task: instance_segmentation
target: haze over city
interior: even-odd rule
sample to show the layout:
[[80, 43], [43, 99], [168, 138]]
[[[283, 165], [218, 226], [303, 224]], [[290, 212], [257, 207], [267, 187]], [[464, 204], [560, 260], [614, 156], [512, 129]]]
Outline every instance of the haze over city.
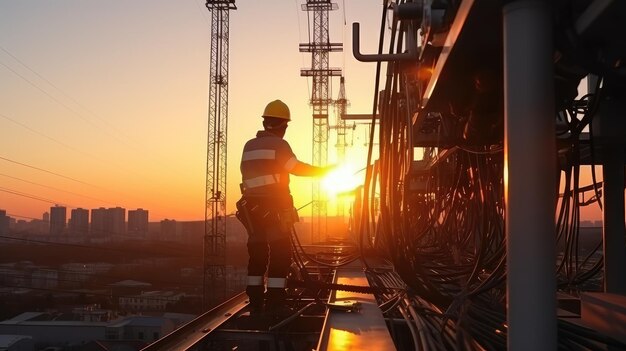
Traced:
[[[123, 207], [149, 209], [151, 222], [173, 217], [180, 220], [204, 219], [210, 15], [200, 0], [182, 1], [134, 1], [130, 3], [75, 2], [4, 2], [0, 3], [0, 125], [2, 136], [0, 140], [0, 207], [16, 218], [40, 218], [54, 204], [75, 208]], [[279, 98], [288, 103], [294, 117], [286, 137], [301, 160], [311, 162], [311, 136], [310, 81], [299, 76], [299, 69], [310, 66], [310, 55], [298, 53], [298, 43], [308, 41], [307, 17], [295, 1], [241, 1], [231, 15], [227, 212], [231, 213], [239, 194], [239, 163], [243, 144], [261, 128], [260, 114], [268, 101]], [[376, 48], [374, 24], [379, 23], [380, 1], [359, 2], [346, 0], [345, 9], [331, 14], [331, 41], [344, 42], [344, 53], [331, 54], [331, 66], [344, 68], [347, 92], [352, 113], [371, 113], [374, 64], [356, 64], [351, 54], [349, 25], [355, 21], [373, 24], [363, 34], [362, 51], [373, 52]], [[368, 129], [356, 127], [348, 155], [358, 167], [363, 165]], [[304, 205], [311, 200], [310, 181], [292, 177], [296, 205]], [[334, 146], [331, 136], [329, 162], [334, 162]], [[272, 13], [276, 21], [268, 21], [264, 13]], [[338, 82], [334, 82], [333, 97], [338, 93]]]

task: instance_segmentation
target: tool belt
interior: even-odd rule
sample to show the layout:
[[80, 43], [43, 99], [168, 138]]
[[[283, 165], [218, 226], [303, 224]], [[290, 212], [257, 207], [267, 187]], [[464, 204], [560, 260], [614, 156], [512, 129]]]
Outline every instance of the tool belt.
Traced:
[[293, 206], [293, 201], [291, 195], [283, 196], [244, 196], [236, 203], [237, 210], [236, 216], [244, 226], [250, 235], [252, 235], [257, 232], [268, 226], [278, 225], [281, 232], [289, 232], [293, 226], [294, 223], [300, 221], [296, 210]]

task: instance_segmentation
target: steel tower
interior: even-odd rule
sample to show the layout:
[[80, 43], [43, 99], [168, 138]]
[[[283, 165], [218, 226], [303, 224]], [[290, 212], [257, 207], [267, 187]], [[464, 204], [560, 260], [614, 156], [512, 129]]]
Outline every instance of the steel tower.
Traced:
[[223, 300], [226, 296], [225, 283], [226, 205], [226, 178], [227, 144], [228, 98], [229, 21], [229, 11], [236, 9], [235, 0], [206, 0], [206, 6], [212, 15], [211, 26], [211, 47], [209, 85], [208, 127], [207, 150], [206, 191], [205, 222], [203, 265], [204, 270], [203, 283], [203, 307], [207, 308], [209, 303], [213, 303]]
[[[313, 165], [320, 166], [327, 166], [329, 129], [328, 118], [328, 109], [331, 102], [329, 91], [329, 81], [331, 76], [341, 76], [341, 70], [336, 68], [329, 68], [329, 52], [342, 52], [342, 43], [329, 43], [329, 24], [328, 19], [329, 11], [338, 9], [338, 5], [330, 0], [308, 0], [302, 6], [303, 11], [312, 12], [313, 20], [308, 32], [313, 34], [309, 36], [309, 43], [300, 43], [300, 52], [310, 52], [312, 56], [311, 69], [301, 69], [301, 76], [313, 78], [312, 84], [311, 101], [313, 109]], [[327, 224], [327, 204], [324, 193], [320, 190], [320, 183], [315, 180], [312, 190], [312, 242], [318, 242], [326, 238]]]
[[[345, 90], [344, 76], [340, 76], [340, 85], [338, 97], [335, 102], [336, 112], [336, 123], [334, 127], [336, 129], [337, 137], [336, 149], [337, 151], [337, 162], [340, 164], [345, 161], [345, 157], [346, 147], [348, 146], [346, 138], [347, 134], [347, 129], [344, 117], [347, 113], [348, 99], [347, 101]], [[338, 217], [344, 217], [344, 201], [338, 198], [336, 212]]]

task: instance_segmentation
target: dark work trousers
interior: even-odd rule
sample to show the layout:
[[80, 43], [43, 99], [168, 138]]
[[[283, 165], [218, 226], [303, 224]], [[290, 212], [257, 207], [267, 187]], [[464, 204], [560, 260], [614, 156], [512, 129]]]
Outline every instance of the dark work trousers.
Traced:
[[[247, 245], [249, 257], [248, 268], [248, 282], [246, 290], [250, 300], [251, 308], [261, 309], [266, 298], [268, 308], [272, 309], [283, 304], [286, 297], [285, 285], [287, 276], [289, 272], [292, 258], [290, 232], [282, 230], [278, 218], [277, 211], [267, 210], [265, 206], [259, 205], [252, 214], [253, 230], [248, 232], [248, 241]], [[265, 278], [267, 274], [267, 292], [265, 292]]]

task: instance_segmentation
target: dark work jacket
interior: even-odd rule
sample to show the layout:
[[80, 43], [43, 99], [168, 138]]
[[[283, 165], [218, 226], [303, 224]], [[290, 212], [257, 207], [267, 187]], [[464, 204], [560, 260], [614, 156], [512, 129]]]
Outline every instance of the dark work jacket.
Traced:
[[249, 140], [245, 145], [243, 151], [240, 168], [242, 176], [242, 187], [244, 196], [267, 197], [284, 197], [290, 195], [289, 182], [289, 174], [299, 162], [293, 152], [287, 141], [267, 131], [259, 131], [254, 139]]

